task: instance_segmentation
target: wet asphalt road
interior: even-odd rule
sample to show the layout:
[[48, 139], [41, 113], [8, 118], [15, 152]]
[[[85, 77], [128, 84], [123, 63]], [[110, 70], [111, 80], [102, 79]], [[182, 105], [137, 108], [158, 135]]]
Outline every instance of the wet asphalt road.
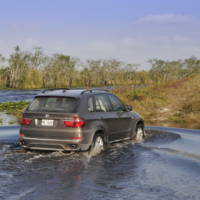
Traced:
[[0, 129], [0, 200], [73, 200], [97, 200], [101, 199], [108, 200], [112, 199], [121, 200], [125, 199], [130, 200], [200, 200], [200, 130], [194, 130], [152, 127], [148, 127], [149, 135], [142, 144], [135, 144], [134, 141], [128, 141], [111, 145], [107, 151], [97, 156], [91, 157], [86, 153], [67, 153], [24, 152], [16, 143], [18, 139], [17, 135], [18, 127], [5, 127]]

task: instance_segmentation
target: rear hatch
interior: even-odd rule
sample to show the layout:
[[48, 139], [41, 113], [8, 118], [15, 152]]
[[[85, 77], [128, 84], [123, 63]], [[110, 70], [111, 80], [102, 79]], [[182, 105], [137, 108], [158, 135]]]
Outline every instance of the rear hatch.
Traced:
[[77, 137], [80, 137], [80, 129], [78, 129], [73, 125], [74, 120], [78, 118], [77, 111], [79, 104], [79, 99], [70, 97], [50, 96], [37, 96], [33, 101], [27, 109], [25, 113], [21, 122], [22, 126], [21, 131], [24, 136], [29, 137], [35, 138], [58, 139], [69, 139]]

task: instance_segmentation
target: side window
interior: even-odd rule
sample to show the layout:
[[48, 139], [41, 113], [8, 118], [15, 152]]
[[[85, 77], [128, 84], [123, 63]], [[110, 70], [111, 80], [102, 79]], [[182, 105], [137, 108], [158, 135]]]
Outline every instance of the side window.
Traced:
[[113, 109], [111, 110], [116, 111], [125, 111], [125, 108], [121, 101], [115, 96], [113, 95], [109, 95], [109, 98], [111, 102], [112, 106]]
[[94, 112], [94, 108], [93, 99], [92, 97], [89, 97], [88, 102], [88, 111], [90, 112]]
[[106, 95], [96, 95], [95, 98], [95, 104], [96, 112], [108, 112], [112, 110], [110, 103]]

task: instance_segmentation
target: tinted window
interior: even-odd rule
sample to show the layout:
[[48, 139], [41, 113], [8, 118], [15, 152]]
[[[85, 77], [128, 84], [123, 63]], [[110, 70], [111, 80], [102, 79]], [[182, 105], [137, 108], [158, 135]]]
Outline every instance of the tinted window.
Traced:
[[95, 108], [96, 112], [107, 112], [111, 111], [111, 106], [109, 101], [106, 95], [96, 95], [95, 98]]
[[93, 99], [92, 97], [89, 97], [88, 102], [88, 111], [90, 112], [94, 112], [94, 108]]
[[77, 99], [73, 98], [63, 97], [36, 97], [31, 104], [28, 109], [30, 111], [43, 111], [62, 112], [66, 112], [70, 113], [75, 112], [77, 105]]
[[115, 111], [125, 111], [125, 108], [121, 101], [115, 96], [113, 95], [109, 95], [109, 98], [111, 102], [112, 106], [112, 110]]

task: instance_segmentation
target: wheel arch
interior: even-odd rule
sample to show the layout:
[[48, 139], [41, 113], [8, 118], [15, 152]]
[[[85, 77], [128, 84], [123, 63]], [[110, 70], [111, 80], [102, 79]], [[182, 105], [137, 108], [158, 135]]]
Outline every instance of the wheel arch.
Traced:
[[139, 120], [136, 124], [136, 129], [138, 126], [142, 126], [143, 129], [145, 125], [144, 126], [144, 121], [143, 120]]
[[104, 142], [107, 143], [107, 138], [106, 137], [105, 130], [101, 129], [98, 129], [94, 132], [93, 139], [97, 134], [102, 135]]
[[145, 127], [144, 120], [139, 120], [136, 124], [136, 128], [135, 132], [137, 132], [138, 127], [141, 127], [143, 130], [143, 137], [147, 136], [146, 135], [145, 131]]

